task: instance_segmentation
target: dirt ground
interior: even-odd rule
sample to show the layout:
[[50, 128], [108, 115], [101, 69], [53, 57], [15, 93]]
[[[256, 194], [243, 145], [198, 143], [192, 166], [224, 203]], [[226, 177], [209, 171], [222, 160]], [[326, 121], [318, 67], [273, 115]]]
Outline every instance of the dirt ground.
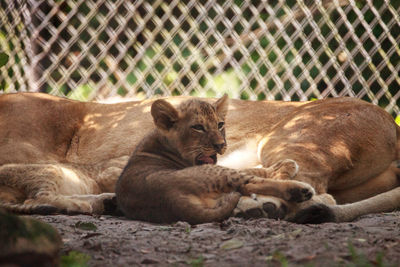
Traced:
[[400, 212], [389, 213], [365, 216], [351, 223], [328, 223], [317, 225], [303, 225], [268, 219], [257, 219], [247, 220], [239, 218], [231, 218], [221, 223], [209, 223], [192, 226], [184, 222], [180, 222], [170, 225], [160, 225], [128, 220], [122, 217], [100, 216], [95, 217], [82, 215], [76, 216], [57, 215], [53, 216], [33, 216], [58, 228], [64, 242], [63, 255], [75, 251], [90, 255], [89, 266], [129, 266], [144, 265], [179, 266], [400, 266]]

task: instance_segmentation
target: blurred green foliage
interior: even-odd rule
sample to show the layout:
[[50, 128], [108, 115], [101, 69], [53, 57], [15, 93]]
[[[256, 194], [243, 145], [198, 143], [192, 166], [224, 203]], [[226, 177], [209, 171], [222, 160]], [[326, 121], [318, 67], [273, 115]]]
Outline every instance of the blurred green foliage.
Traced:
[[8, 61], [9, 57], [6, 53], [2, 52], [0, 52], [0, 67], [4, 66]]
[[64, 255], [61, 256], [61, 261], [60, 266], [63, 267], [87, 267], [88, 265], [88, 261], [92, 258], [88, 255], [77, 251], [70, 251], [68, 254]]
[[204, 256], [199, 256], [198, 258], [194, 259], [191, 260], [187, 262], [188, 265], [194, 267], [203, 267], [204, 265], [204, 261], [205, 261], [203, 257]]

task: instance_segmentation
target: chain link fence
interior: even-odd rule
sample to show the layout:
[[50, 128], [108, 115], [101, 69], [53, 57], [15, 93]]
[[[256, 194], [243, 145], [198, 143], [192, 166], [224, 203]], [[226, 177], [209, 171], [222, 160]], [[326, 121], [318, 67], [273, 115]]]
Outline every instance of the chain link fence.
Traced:
[[10, 59], [6, 66], [0, 69], [0, 90], [4, 92], [27, 91], [40, 91], [82, 100], [100, 100], [115, 96], [139, 98], [145, 98], [157, 95], [178, 95], [219, 96], [228, 91], [231, 97], [246, 99], [302, 100], [341, 96], [353, 96], [381, 105], [394, 115], [400, 114], [400, 0], [388, 1], [321, 0], [317, 1], [289, 0], [254, 1], [236, 0], [126, 0], [1, 0], [0, 5], [0, 50], [10, 55]]

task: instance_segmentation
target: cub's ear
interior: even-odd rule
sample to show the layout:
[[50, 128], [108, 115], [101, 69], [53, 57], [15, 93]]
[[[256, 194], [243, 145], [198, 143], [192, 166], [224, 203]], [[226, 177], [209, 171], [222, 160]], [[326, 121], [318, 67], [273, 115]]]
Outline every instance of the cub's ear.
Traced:
[[216, 108], [216, 113], [225, 118], [228, 111], [229, 101], [228, 95], [225, 93], [223, 96], [214, 103], [214, 107]]
[[179, 118], [179, 113], [171, 104], [164, 100], [157, 100], [152, 104], [151, 109], [151, 114], [153, 118], [155, 125], [159, 128], [163, 130], [167, 130], [168, 131]]

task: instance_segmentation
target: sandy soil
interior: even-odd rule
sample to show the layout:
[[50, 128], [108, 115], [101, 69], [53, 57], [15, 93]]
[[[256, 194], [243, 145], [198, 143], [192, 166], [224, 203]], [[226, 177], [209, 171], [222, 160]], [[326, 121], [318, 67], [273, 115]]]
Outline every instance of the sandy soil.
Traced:
[[64, 242], [63, 255], [75, 250], [90, 255], [89, 266], [132, 266], [149, 264], [167, 266], [285, 266], [329, 266], [400, 266], [400, 212], [389, 213], [365, 216], [351, 223], [329, 223], [317, 225], [303, 225], [268, 219], [245, 220], [240, 218], [231, 218], [221, 223], [209, 223], [192, 226], [184, 222], [179, 222], [172, 225], [160, 225], [137, 221], [133, 221], [120, 217], [103, 216], [97, 217], [80, 215], [76, 216], [57, 215], [53, 216], [33, 216], [49, 223], [58, 229]]

